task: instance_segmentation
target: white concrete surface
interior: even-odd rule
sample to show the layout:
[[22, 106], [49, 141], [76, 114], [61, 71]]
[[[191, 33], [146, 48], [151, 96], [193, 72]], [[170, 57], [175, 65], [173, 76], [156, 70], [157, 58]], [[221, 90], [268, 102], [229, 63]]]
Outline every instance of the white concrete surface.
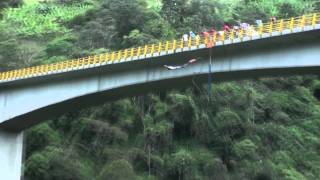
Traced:
[[23, 144], [23, 133], [10, 133], [2, 131], [0, 131], [0, 179], [3, 180], [20, 180], [22, 164]]

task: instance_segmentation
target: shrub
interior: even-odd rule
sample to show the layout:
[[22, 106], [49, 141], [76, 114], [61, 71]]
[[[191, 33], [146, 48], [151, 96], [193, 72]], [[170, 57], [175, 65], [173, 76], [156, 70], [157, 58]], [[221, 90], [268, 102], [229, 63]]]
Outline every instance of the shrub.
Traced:
[[128, 161], [124, 160], [117, 160], [115, 161], [114, 161], [105, 165], [100, 172], [99, 177], [98, 175], [98, 180], [104, 180], [108, 179], [113, 180], [132, 180], [136, 179], [136, 175], [135, 174], [132, 166]]
[[233, 145], [233, 151], [236, 157], [240, 158], [238, 159], [250, 158], [254, 157], [256, 153], [257, 147], [250, 139], [245, 139]]
[[204, 167], [203, 172], [204, 170], [204, 174], [207, 180], [212, 179], [227, 180], [228, 178], [228, 173], [226, 165], [219, 159], [215, 159], [211, 160], [208, 160]]

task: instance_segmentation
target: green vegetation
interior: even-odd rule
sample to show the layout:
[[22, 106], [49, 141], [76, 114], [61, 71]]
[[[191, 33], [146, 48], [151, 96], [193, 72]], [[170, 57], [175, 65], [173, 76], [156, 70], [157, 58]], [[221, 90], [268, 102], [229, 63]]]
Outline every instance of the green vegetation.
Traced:
[[[217, 84], [213, 84], [212, 95], [209, 99], [205, 85], [196, 83], [191, 87], [163, 92], [155, 92], [142, 96], [127, 98], [66, 114], [27, 130], [27, 142], [25, 162], [25, 178], [34, 180], [53, 179], [69, 180], [108, 179], [113, 180], [142, 179], [150, 180], [163, 179], [169, 180], [254, 179], [258, 180], [281, 179], [295, 180], [320, 179], [320, 79], [316, 76], [296, 76], [283, 78], [267, 78]], [[0, 71], [4, 70], [59, 61], [72, 58], [155, 42], [160, 40], [176, 38], [191, 30], [197, 32], [213, 27], [221, 27], [224, 22], [236, 23], [238, 21], [253, 23], [257, 18], [267, 20], [272, 16], [285, 18], [315, 11], [320, 7], [316, 0], [248, 0], [243, 1], [229, 0], [100, 0], [53, 0], [45, 2], [25, 1], [23, 6], [20, 1], [0, 1]]]
[[47, 36], [53, 33], [65, 33], [70, 31], [70, 29], [66, 28], [63, 24], [68, 21], [79, 15], [84, 14], [91, 6], [86, 5], [72, 6], [55, 5], [47, 4], [33, 4], [29, 5], [24, 5], [17, 9], [15, 8], [9, 8], [3, 11], [4, 15], [0, 23], [0, 26], [16, 28], [16, 32], [21, 36]]

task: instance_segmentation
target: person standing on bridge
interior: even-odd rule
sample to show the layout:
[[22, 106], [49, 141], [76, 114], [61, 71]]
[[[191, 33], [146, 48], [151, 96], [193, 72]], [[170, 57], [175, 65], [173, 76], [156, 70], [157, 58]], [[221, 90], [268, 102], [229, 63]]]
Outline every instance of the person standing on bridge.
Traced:
[[256, 24], [258, 28], [262, 27], [263, 25], [262, 20], [258, 19], [260, 20], [256, 20]]
[[225, 23], [223, 27], [224, 31], [228, 33], [231, 31], [231, 25], [227, 23]]
[[235, 36], [238, 37], [239, 35], [239, 30], [240, 30], [239, 26], [235, 25], [234, 27], [233, 25], [233, 31], [235, 32]]
[[209, 37], [211, 37], [209, 33], [210, 32], [205, 31], [203, 32], [202, 32], [206, 46], [207, 45], [208, 47], [212, 38]]
[[218, 38], [214, 36], [217, 34], [216, 28], [215, 30], [214, 26], [212, 29], [211, 27], [209, 39], [207, 46], [210, 48], [213, 47], [214, 43], [214, 41], [216, 41], [215, 37], [216, 38]]
[[210, 33], [211, 36], [213, 37], [216, 32], [215, 28], [211, 28]]
[[246, 35], [249, 35], [250, 33], [250, 24], [246, 23], [242, 23], [241, 22], [240, 27]]
[[183, 37], [184, 47], [187, 47], [188, 46], [188, 42], [189, 38], [188, 34], [184, 34]]
[[210, 34], [206, 31], [203, 31], [202, 34], [204, 38], [208, 38]]
[[194, 39], [196, 38], [196, 34], [192, 31], [189, 32], [191, 33], [189, 33], [191, 38]]
[[244, 29], [242, 30], [247, 31], [249, 28], [250, 24], [246, 23], [241, 23], [240, 25], [241, 29]]
[[198, 33], [195, 38], [196, 42], [199, 42], [200, 44], [200, 39], [201, 39]]

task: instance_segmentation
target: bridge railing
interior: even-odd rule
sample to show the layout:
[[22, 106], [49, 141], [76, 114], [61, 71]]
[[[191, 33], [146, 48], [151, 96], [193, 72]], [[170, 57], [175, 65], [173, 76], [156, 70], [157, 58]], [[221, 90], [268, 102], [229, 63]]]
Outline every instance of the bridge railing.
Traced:
[[167, 54], [179, 52], [192, 49], [203, 48], [210, 48], [216, 45], [228, 43], [241, 42], [247, 40], [267, 37], [271, 37], [276, 33], [280, 35], [285, 32], [288, 33], [292, 33], [297, 30], [302, 32], [306, 28], [315, 29], [320, 23], [320, 13], [315, 13], [292, 18], [279, 20], [276, 23], [272, 22], [264, 23], [259, 26], [249, 26], [247, 30], [241, 29], [237, 31], [236, 30], [215, 32], [215, 33], [208, 36], [199, 35], [194, 38], [189, 37], [188, 41], [183, 41], [183, 39], [160, 42], [157, 44], [146, 45], [141, 47], [136, 47], [112, 52], [103, 54], [90, 56], [56, 63], [37, 66], [24, 68], [0, 73], [0, 82], [10, 81], [38, 76], [40, 76], [74, 70], [87, 68], [109, 64], [128, 61]]

